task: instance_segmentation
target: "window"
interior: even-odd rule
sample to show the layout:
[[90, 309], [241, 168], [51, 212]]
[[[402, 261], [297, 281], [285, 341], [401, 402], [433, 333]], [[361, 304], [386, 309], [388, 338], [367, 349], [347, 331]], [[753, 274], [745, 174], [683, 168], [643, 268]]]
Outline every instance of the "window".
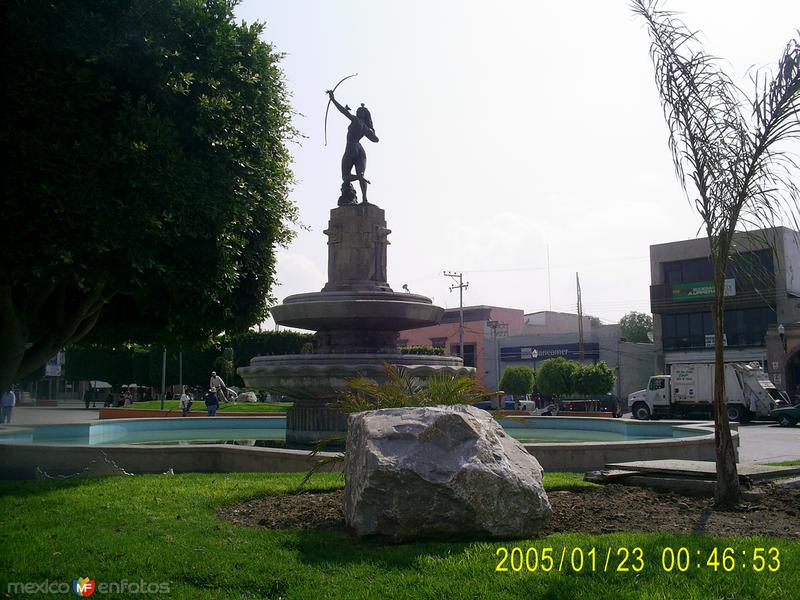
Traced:
[[[776, 322], [775, 311], [768, 307], [731, 310], [725, 311], [724, 326], [728, 347], [764, 346], [767, 327]], [[709, 312], [701, 313], [675, 314], [662, 315], [662, 326], [663, 346], [665, 350], [692, 348], [705, 348], [706, 336], [713, 334], [713, 315]]]
[[[769, 288], [774, 286], [774, 262], [772, 253], [769, 249], [734, 254], [730, 257], [726, 270], [726, 278], [732, 278], [737, 280], [737, 289]], [[693, 259], [663, 263], [664, 283], [669, 286], [676, 284], [710, 281], [714, 278], [709, 257]]]
[[[464, 366], [469, 367], [476, 367], [476, 343], [464, 343], [464, 357], [463, 355]], [[451, 344], [450, 351], [450, 356], [459, 356], [459, 343]]]
[[431, 340], [431, 346], [435, 348], [440, 348], [444, 349], [446, 347], [447, 337], [437, 337], [435, 338], [430, 338]]
[[667, 285], [671, 285], [681, 283], [690, 283], [704, 281], [708, 281], [712, 279], [712, 272], [710, 260], [708, 257], [667, 263], [664, 263], [663, 267], [664, 277], [664, 281]]
[[654, 390], [663, 389], [665, 386], [665, 379], [661, 378], [654, 378], [650, 380], [650, 384], [649, 389]]

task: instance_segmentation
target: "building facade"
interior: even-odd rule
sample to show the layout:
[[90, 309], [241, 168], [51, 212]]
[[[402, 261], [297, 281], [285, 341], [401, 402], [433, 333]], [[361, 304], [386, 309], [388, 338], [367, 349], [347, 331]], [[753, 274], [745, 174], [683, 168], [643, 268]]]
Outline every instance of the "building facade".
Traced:
[[[785, 357], [776, 355], [774, 344], [767, 344], [769, 330], [777, 331], [777, 325], [794, 323], [800, 320], [800, 251], [797, 233], [781, 226], [752, 232], [736, 233], [733, 245], [734, 251], [726, 271], [725, 290], [724, 340], [726, 361], [757, 361], [767, 368], [778, 388], [785, 386]], [[654, 336], [659, 370], [667, 373], [671, 364], [686, 362], [714, 362], [714, 338], [712, 314], [713, 286], [708, 239], [695, 239], [650, 246], [651, 283], [650, 294], [654, 325]]]
[[[463, 358], [465, 366], [475, 367], [477, 376], [484, 386], [493, 389], [496, 383], [490, 376], [492, 372], [491, 362], [495, 358], [494, 347], [496, 339], [520, 333], [524, 326], [524, 310], [492, 306], [480, 305], [463, 307], [464, 329], [464, 353]], [[460, 308], [445, 309], [443, 317], [438, 325], [400, 332], [399, 346], [425, 345], [442, 348], [446, 355], [459, 356], [459, 338]]]
[[[498, 389], [499, 378], [506, 367], [514, 365], [525, 365], [535, 370], [543, 360], [560, 356], [572, 360], [580, 360], [578, 328], [578, 315], [548, 311], [524, 314], [522, 310], [490, 306], [472, 306], [464, 308], [464, 365], [476, 367], [476, 374], [484, 386], [491, 390]], [[648, 379], [655, 371], [655, 348], [653, 344], [636, 344], [620, 342], [618, 324], [592, 326], [588, 317], [584, 317], [584, 362], [605, 361], [617, 374], [616, 394], [621, 397], [645, 387]], [[440, 325], [401, 332], [400, 346], [427, 345], [443, 348], [447, 355], [459, 355], [459, 309], [446, 309]]]
[[[645, 387], [649, 378], [655, 371], [655, 348], [653, 344], [637, 344], [620, 341], [619, 325], [613, 324], [584, 328], [583, 356], [581, 356], [578, 331], [543, 334], [526, 334], [504, 338], [499, 345], [499, 370], [491, 374], [495, 379], [506, 367], [520, 365], [528, 366], [534, 370], [545, 360], [558, 357], [585, 363], [605, 362], [615, 373], [616, 381], [613, 393], [622, 398]], [[576, 323], [578, 315], [573, 315]]]

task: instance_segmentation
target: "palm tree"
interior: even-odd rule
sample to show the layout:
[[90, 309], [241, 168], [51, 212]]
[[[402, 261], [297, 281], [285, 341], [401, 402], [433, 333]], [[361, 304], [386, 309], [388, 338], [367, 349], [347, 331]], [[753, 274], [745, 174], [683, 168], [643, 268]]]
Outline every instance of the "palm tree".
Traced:
[[739, 482], [724, 393], [723, 349], [724, 279], [736, 229], [770, 226], [787, 216], [795, 222], [798, 188], [792, 179], [798, 166], [786, 149], [786, 142], [800, 139], [800, 43], [794, 38], [786, 46], [773, 73], [756, 71], [752, 76], [753, 94], [747, 95], [722, 71], [716, 58], [705, 52], [692, 31], [671, 12], [661, 9], [659, 0], [633, 0], [631, 9], [645, 20], [651, 40], [650, 52], [655, 69], [655, 79], [669, 131], [669, 142], [677, 177], [702, 219], [709, 242], [715, 293], [712, 307], [715, 338], [714, 416], [716, 429], [716, 504], [721, 507], [730, 507], [740, 500]]

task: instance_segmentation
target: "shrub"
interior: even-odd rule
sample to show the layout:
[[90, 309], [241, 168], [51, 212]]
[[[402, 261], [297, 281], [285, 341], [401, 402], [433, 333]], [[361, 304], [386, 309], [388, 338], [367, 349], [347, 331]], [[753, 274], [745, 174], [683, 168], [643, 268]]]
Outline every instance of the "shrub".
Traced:
[[506, 368], [503, 372], [499, 385], [500, 389], [513, 396], [524, 396], [531, 393], [534, 387], [535, 378], [532, 370], [526, 366], [512, 366]]

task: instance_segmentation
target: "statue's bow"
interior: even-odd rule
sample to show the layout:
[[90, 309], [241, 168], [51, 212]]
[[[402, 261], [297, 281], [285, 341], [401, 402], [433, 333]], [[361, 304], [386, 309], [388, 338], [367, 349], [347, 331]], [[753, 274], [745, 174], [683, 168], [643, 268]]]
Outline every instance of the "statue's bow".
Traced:
[[[331, 102], [330, 97], [326, 108], [324, 123], [324, 134], [325, 146], [327, 146], [327, 120], [329, 109]], [[330, 92], [334, 93], [340, 84], [344, 81], [350, 78], [354, 77], [358, 75], [358, 73], [354, 73], [356, 74], [349, 75], [341, 79], [333, 88]]]

